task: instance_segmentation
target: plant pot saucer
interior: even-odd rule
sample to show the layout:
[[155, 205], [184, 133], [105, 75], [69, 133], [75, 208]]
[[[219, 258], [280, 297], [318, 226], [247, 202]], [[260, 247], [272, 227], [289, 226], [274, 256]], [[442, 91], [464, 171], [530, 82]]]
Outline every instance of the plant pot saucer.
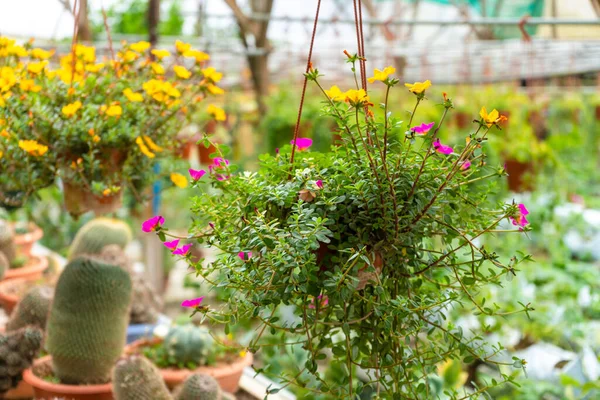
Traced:
[[113, 400], [112, 387], [111, 383], [91, 385], [76, 385], [58, 384], [47, 381], [35, 375], [34, 368], [49, 367], [51, 363], [51, 356], [46, 356], [34, 361], [33, 368], [26, 369], [23, 373], [23, 379], [27, 384], [32, 385], [36, 400], [51, 400], [57, 398], [68, 400]]
[[49, 264], [48, 260], [44, 257], [33, 256], [28, 259], [27, 263], [23, 267], [19, 268], [15, 268], [9, 269], [5, 272], [4, 279], [5, 280], [15, 279], [20, 278], [27, 280], [34, 280], [40, 278], [45, 270], [46, 270]]

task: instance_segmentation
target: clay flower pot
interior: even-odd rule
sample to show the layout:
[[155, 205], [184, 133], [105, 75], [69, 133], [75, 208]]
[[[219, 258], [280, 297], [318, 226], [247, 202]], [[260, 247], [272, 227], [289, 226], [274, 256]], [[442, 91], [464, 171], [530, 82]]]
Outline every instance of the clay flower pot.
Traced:
[[[29, 399], [34, 397], [33, 389], [30, 385], [25, 382], [21, 380], [15, 388], [11, 389], [4, 393], [2, 399], [10, 400], [25, 399]], [[0, 326], [0, 334], [5, 333], [5, 328]]]
[[533, 172], [534, 168], [533, 163], [529, 162], [524, 163], [513, 159], [508, 159], [505, 163], [505, 167], [508, 174], [508, 184], [509, 190], [519, 193], [520, 192], [531, 191], [533, 188], [531, 183], [525, 179], [525, 175], [529, 173]]
[[25, 285], [29, 282], [27, 280], [20, 278], [16, 279], [6, 280], [0, 282], [0, 305], [5, 311], [7, 315], [11, 315], [12, 311], [20, 299], [13, 288]]
[[36, 400], [51, 400], [55, 398], [73, 400], [113, 400], [112, 387], [111, 383], [92, 385], [75, 385], [57, 384], [49, 382], [37, 376], [33, 371], [39, 369], [47, 369], [51, 367], [51, 356], [46, 356], [34, 361], [33, 368], [26, 369], [23, 373], [23, 381], [32, 386]]
[[[180, 384], [190, 375], [194, 373], [201, 373], [211, 376], [217, 381], [224, 392], [233, 393], [237, 392], [239, 388], [239, 384], [244, 368], [251, 365], [253, 361], [253, 355], [249, 352], [243, 358], [239, 358], [232, 363], [228, 364], [222, 363], [215, 366], [202, 366], [194, 370], [169, 368], [159, 370], [165, 382], [171, 390]], [[142, 339], [134, 342], [130, 345], [126, 346], [125, 351], [128, 354], [135, 354], [141, 352], [141, 348], [146, 345], [155, 344], [162, 339]]]
[[[42, 238], [44, 234], [41, 228], [33, 223], [29, 223], [27, 233], [21, 234], [15, 233], [14, 242], [17, 247], [18, 252], [23, 256], [30, 257], [32, 248], [35, 243]], [[13, 229], [15, 229], [15, 225], [13, 225]]]
[[47, 268], [49, 264], [47, 258], [34, 256], [28, 259], [26, 264], [19, 268], [13, 268], [9, 269], [5, 272], [4, 279], [5, 280], [15, 279], [20, 278], [27, 280], [35, 280], [41, 277], [43, 273]]
[[97, 216], [115, 212], [120, 208], [122, 204], [123, 192], [121, 191], [113, 195], [107, 196], [97, 196], [86, 189], [63, 181], [63, 195], [65, 207], [70, 214], [74, 216], [78, 216], [92, 210]]

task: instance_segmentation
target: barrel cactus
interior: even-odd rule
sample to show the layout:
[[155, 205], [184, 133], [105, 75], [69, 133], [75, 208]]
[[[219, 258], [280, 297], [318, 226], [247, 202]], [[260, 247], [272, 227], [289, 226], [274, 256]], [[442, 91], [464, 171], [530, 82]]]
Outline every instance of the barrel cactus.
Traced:
[[16, 247], [14, 241], [14, 232], [11, 226], [8, 222], [4, 220], [0, 220], [0, 252], [2, 252], [8, 261], [9, 265], [12, 265], [15, 260], [16, 256]]
[[132, 356], [119, 360], [114, 368], [112, 382], [114, 395], [116, 400], [145, 400], [149, 399], [162, 400], [169, 400], [172, 398], [157, 367], [144, 357], [140, 356]]
[[221, 400], [222, 398], [221, 390], [217, 381], [213, 377], [203, 374], [193, 374], [188, 377], [174, 392], [173, 396], [175, 400]]
[[85, 224], [77, 233], [69, 250], [69, 260], [72, 260], [78, 256], [84, 254], [88, 255], [101, 253], [104, 248], [110, 245], [118, 245], [122, 250], [126, 247], [132, 239], [132, 234], [131, 230], [127, 224], [120, 220], [108, 218], [96, 218]]
[[177, 326], [172, 327], [164, 339], [163, 344], [168, 356], [170, 362], [173, 364], [183, 368], [210, 364], [215, 361], [214, 340], [210, 334], [208, 329], [204, 327], [199, 327], [192, 324]]
[[13, 311], [9, 320], [6, 326], [6, 331], [14, 331], [27, 326], [34, 326], [39, 328], [44, 331], [54, 292], [53, 288], [46, 286], [39, 286], [31, 289], [27, 292], [19, 302]]
[[111, 370], [121, 354], [125, 344], [132, 290], [130, 275], [120, 268], [89, 259], [77, 258], [66, 266], [57, 283], [53, 302], [47, 324], [46, 348], [53, 360], [54, 373], [65, 384], [87, 384], [104, 383], [110, 380]]
[[32, 327], [27, 327], [16, 331], [8, 333], [0, 337], [0, 394], [16, 386], [21, 379], [23, 371], [31, 365], [32, 361], [38, 354], [41, 346], [43, 335], [42, 331], [38, 328]]
[[4, 253], [0, 251], [0, 280], [2, 280], [6, 271], [10, 268], [10, 264]]

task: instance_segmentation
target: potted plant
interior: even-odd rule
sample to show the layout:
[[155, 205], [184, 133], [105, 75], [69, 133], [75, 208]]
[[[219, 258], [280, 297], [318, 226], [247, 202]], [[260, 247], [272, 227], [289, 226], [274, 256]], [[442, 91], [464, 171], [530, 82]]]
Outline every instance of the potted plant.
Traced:
[[44, 236], [42, 229], [32, 222], [21, 221], [13, 222], [13, 229], [15, 233], [14, 242], [17, 248], [17, 251], [23, 255], [28, 257], [32, 255], [32, 249], [34, 244]]
[[34, 396], [30, 388], [23, 384], [22, 377], [22, 371], [30, 365], [32, 361], [38, 354], [42, 344], [43, 334], [40, 329], [32, 326], [28, 326], [23, 328], [5, 333], [0, 333], [0, 367], [0, 396], [4, 399], [10, 399], [29, 398]]
[[57, 69], [48, 62], [53, 52], [16, 44], [14, 40], [0, 37], [2, 72], [0, 108], [0, 170], [5, 171], [0, 178], [0, 192], [21, 202], [40, 189], [54, 184], [57, 177], [61, 179], [66, 209], [74, 216], [90, 210], [103, 215], [119, 208], [124, 190], [128, 189], [140, 200], [145, 189], [154, 179], [152, 165], [159, 159], [169, 156], [174, 148], [178, 131], [193, 110], [209, 95], [224, 93], [217, 85], [222, 75], [213, 68], [202, 67], [209, 56], [178, 40], [175, 52], [151, 48], [149, 42], [124, 43], [120, 49], [104, 60], [97, 59], [95, 47], [74, 44], [70, 53], [60, 57]]
[[235, 393], [238, 389], [241, 376], [244, 368], [252, 364], [253, 358], [251, 354], [240, 350], [231, 344], [227, 347], [217, 344], [206, 327], [198, 326], [189, 323], [185, 325], [171, 327], [164, 338], [156, 337], [152, 339], [141, 339], [131, 344], [126, 351], [130, 354], [137, 354], [145, 356], [160, 368], [160, 372], [165, 382], [169, 388], [174, 388], [180, 385], [191, 375], [195, 373], [202, 373], [215, 378], [221, 388], [227, 392]]
[[[445, 318], [447, 309], [459, 305], [492, 318], [503, 311], [472, 297], [482, 288], [514, 274], [525, 256], [517, 254], [508, 261], [479, 246], [476, 239], [489, 233], [513, 232], [518, 234], [529, 230], [524, 204], [491, 205], [485, 202], [486, 191], [481, 182], [504, 175], [504, 168], [479, 165], [486, 142], [504, 118], [493, 110], [486, 117], [479, 116], [472, 132], [452, 147], [437, 136], [454, 104], [445, 94], [440, 101], [444, 108], [438, 122], [420, 119], [417, 106], [425, 100], [430, 81], [405, 85], [415, 98], [415, 106], [399, 140], [392, 141], [389, 132], [402, 124], [385, 101], [378, 110], [364, 88], [324, 90], [321, 85], [319, 71], [309, 66], [306, 77], [319, 87], [327, 104], [322, 112], [334, 118], [342, 129], [343, 144], [324, 153], [310, 152], [310, 141], [296, 137], [276, 155], [261, 155], [258, 172], [237, 173], [224, 150], [205, 174], [191, 170], [193, 185], [205, 179], [221, 191], [219, 195], [197, 196], [192, 201], [193, 218], [187, 239], [218, 248], [222, 253], [209, 265], [193, 264], [197, 274], [219, 287], [231, 290], [228, 306], [216, 308], [200, 305], [195, 309], [211, 321], [226, 324], [226, 330], [241, 320], [254, 319], [262, 326], [247, 348], [252, 352], [259, 351], [267, 336], [276, 335], [284, 346], [298, 334], [308, 360], [294, 372], [278, 379], [333, 398], [353, 398], [367, 388], [385, 398], [432, 398], [427, 375], [448, 358], [502, 365], [489, 348], [464, 336], [462, 331]], [[392, 66], [375, 72], [370, 81], [381, 83], [388, 92], [399, 83]], [[165, 241], [170, 234], [162, 217], [158, 216], [146, 222], [145, 231], [154, 231]], [[324, 363], [339, 370], [336, 382], [324, 381], [319, 368]], [[478, 387], [478, 393], [515, 378], [508, 374]], [[189, 258], [189, 245], [178, 245], [173, 254]], [[293, 310], [295, 319], [281, 318], [280, 307]], [[357, 367], [368, 376], [366, 385], [357, 378]], [[505, 363], [518, 369], [524, 365], [520, 359]], [[355, 68], [361, 57], [349, 55], [348, 60]], [[497, 227], [502, 221], [514, 224], [504, 230]], [[447, 388], [451, 395], [462, 397], [455, 388]]]
[[45, 345], [48, 355], [35, 361], [33, 367], [24, 372], [23, 379], [34, 388], [35, 397], [41, 399], [65, 398], [74, 399], [112, 399], [111, 372], [115, 363], [122, 354], [125, 343], [131, 297], [131, 280], [127, 272], [115, 266], [84, 258], [77, 258], [67, 265], [59, 278], [47, 323]]
[[22, 253], [18, 250], [23, 250], [17, 247], [16, 238], [13, 225], [4, 220], [0, 220], [0, 255], [0, 276], [5, 280], [15, 279], [20, 278], [26, 280], [34, 280], [42, 276], [43, 272], [48, 268], [48, 260], [44, 257], [40, 257]]

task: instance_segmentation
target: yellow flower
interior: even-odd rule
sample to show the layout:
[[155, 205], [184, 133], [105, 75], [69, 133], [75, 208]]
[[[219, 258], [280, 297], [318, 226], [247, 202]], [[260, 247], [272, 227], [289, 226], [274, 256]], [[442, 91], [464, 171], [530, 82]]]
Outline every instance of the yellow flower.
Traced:
[[135, 141], [138, 146], [140, 150], [146, 157], [150, 158], [154, 158], [155, 156], [155, 154], [151, 152], [145, 144], [141, 137], [137, 137]]
[[353, 90], [348, 90], [345, 94], [345, 101], [349, 102], [352, 105], [357, 106], [362, 104], [365, 102], [369, 102], [369, 98], [364, 89], [356, 90], [351, 89]]
[[143, 135], [142, 137], [146, 144], [152, 151], [157, 152], [162, 152], [163, 150], [163, 148], [157, 145], [149, 136]]
[[2, 158], [3, 154], [2, 150], [1, 152], [0, 150], [0, 160]]
[[30, 56], [35, 59], [44, 60], [48, 59], [52, 56], [53, 52], [44, 50], [39, 48], [35, 48], [31, 50]]
[[97, 64], [90, 64], [85, 66], [85, 70], [89, 72], [95, 73], [100, 71], [100, 70], [104, 68], [105, 64], [103, 63], [99, 63]]
[[17, 78], [14, 70], [10, 67], [0, 67], [0, 92], [5, 93], [10, 91], [13, 86], [17, 83]]
[[206, 87], [209, 92], [214, 95], [221, 95], [225, 93], [225, 92], [222, 88], [218, 87], [217, 86], [212, 84], [208, 84]]
[[100, 108], [100, 113], [104, 113], [108, 116], [113, 117], [118, 117], [122, 115], [122, 107], [118, 104], [114, 104], [114, 103], [109, 106], [103, 105]]
[[4, 129], [1, 131], [0, 132], [0, 137], [2, 137], [9, 138], [10, 136], [10, 132], [8, 130]]
[[209, 55], [201, 51], [195, 50], [190, 50], [182, 54], [186, 57], [196, 58], [195, 59], [197, 63], [200, 63], [206, 61], [210, 59]]
[[75, 48], [75, 52], [76, 58], [80, 59], [87, 63], [94, 63], [96, 59], [95, 50], [96, 52], [95, 47], [87, 46], [81, 44], [77, 44]]
[[36, 157], [44, 155], [48, 151], [48, 147], [44, 145], [39, 144], [36, 140], [20, 140], [18, 144], [20, 148], [27, 152], [27, 153]]
[[166, 50], [158, 49], [153, 49], [151, 52], [152, 54], [160, 60], [161, 60], [166, 57], [168, 57], [170, 56], [170, 52]]
[[183, 175], [178, 173], [171, 173], [170, 176], [171, 181], [178, 187], [181, 188], [185, 188], [188, 186], [188, 182], [187, 178]]
[[486, 108], [482, 107], [480, 111], [480, 115], [483, 121], [489, 129], [493, 124], [503, 121], [507, 120], [508, 119], [504, 116], [500, 115], [498, 111], [494, 108], [488, 115]]
[[130, 44], [130, 48], [134, 51], [140, 53], [142, 53], [146, 51], [150, 48], [150, 43], [146, 41], [138, 41], [140, 42]]
[[163, 66], [157, 63], [151, 63], [151, 67], [154, 73], [158, 75], [161, 75], [165, 74], [165, 70]]
[[368, 78], [368, 83], [373, 83], [377, 80], [378, 81], [385, 81], [391, 74], [395, 73], [396, 70], [393, 66], [389, 66], [385, 68], [384, 67], [383, 71], [376, 69], [374, 71], [374, 76], [370, 78]]
[[118, 53], [118, 57], [122, 59], [124, 63], [129, 63], [134, 61], [138, 59], [140, 56], [139, 54], [133, 51], [128, 50], [123, 53], [121, 52]]
[[163, 90], [167, 95], [175, 98], [179, 98], [181, 95], [180, 91], [176, 88], [169, 82], [164, 82], [163, 86]]
[[187, 52], [191, 50], [191, 44], [185, 43], [179, 40], [176, 40], [175, 44], [177, 52], [181, 54], [185, 54]]
[[104, 189], [103, 193], [102, 191], [103, 196], [107, 197], [111, 194], [111, 190], [109, 188], [105, 188], [107, 189]]
[[102, 139], [97, 135], [93, 135], [92, 137], [92, 141], [95, 143], [97, 143]]
[[217, 121], [225, 121], [226, 119], [226, 115], [225, 111], [221, 108], [214, 106], [216, 105], [210, 104], [207, 109], [207, 112]]
[[247, 353], [247, 351], [245, 350], [243, 350], [239, 352], [239, 356], [242, 358], [245, 358]]
[[27, 50], [23, 47], [19, 45], [15, 45], [8, 48], [8, 54], [17, 56], [18, 57], [26, 57], [28, 53], [27, 54]]
[[416, 94], [420, 94], [424, 92], [425, 90], [431, 86], [431, 81], [429, 80], [424, 81], [426, 82], [416, 82], [413, 84], [405, 83], [405, 85], [409, 90], [411, 92]]
[[20, 89], [24, 91], [38, 92], [43, 88], [40, 86], [35, 84], [34, 80], [30, 79], [24, 79], [26, 80], [21, 80], [20, 85]]
[[175, 73], [178, 77], [183, 79], [187, 79], [191, 77], [191, 72], [184, 67], [182, 66], [177, 65], [173, 67], [173, 69]]
[[29, 72], [33, 74], [38, 74], [42, 72], [45, 68], [48, 62], [46, 61], [40, 61], [38, 62], [29, 63], [27, 66], [28, 73]]
[[214, 67], [208, 67], [210, 68], [202, 69], [202, 72], [205, 78], [213, 83], [218, 83], [222, 78], [223, 74], [219, 72], [218, 73]]
[[65, 116], [70, 117], [76, 114], [77, 111], [82, 107], [82, 103], [80, 101], [76, 101], [73, 103], [63, 106], [62, 111], [62, 112]]
[[123, 93], [128, 100], [132, 102], [142, 102], [143, 100], [143, 96], [141, 93], [137, 93], [133, 92], [130, 88], [126, 88], [128, 89], [123, 90]]
[[325, 90], [326, 95], [333, 101], [341, 101], [345, 100], [345, 93], [344, 93], [340, 90], [338, 86], [334, 85], [329, 90]]

